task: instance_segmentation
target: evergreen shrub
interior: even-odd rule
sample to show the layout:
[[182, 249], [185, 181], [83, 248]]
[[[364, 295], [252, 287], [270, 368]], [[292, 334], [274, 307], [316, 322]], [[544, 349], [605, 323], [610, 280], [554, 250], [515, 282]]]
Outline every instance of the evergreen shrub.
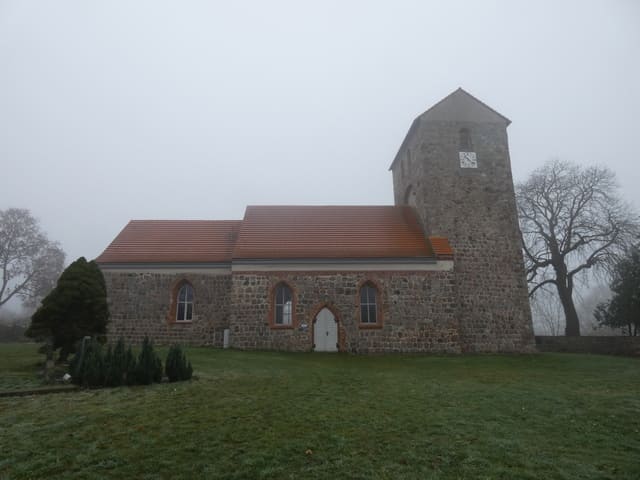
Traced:
[[[91, 388], [102, 387], [115, 387], [125, 385], [148, 385], [152, 383], [161, 383], [163, 374], [163, 368], [161, 360], [148, 337], [144, 339], [139, 355], [136, 359], [130, 346], [125, 345], [124, 341], [121, 337], [114, 346], [109, 345], [105, 352], [99, 340], [94, 338], [85, 343], [84, 349], [80, 346], [76, 347], [77, 352], [70, 362], [70, 373], [72, 377], [72, 382], [78, 385]], [[193, 370], [182, 349], [179, 345], [173, 345], [169, 350], [166, 361], [166, 374], [170, 382], [182, 381], [191, 379]]]
[[85, 257], [81, 257], [66, 268], [59, 278], [55, 287], [42, 301], [40, 306], [31, 319], [31, 323], [24, 335], [41, 342], [51, 338], [54, 351], [60, 349], [59, 360], [65, 362], [69, 354], [77, 352], [75, 347], [84, 336], [98, 337], [104, 344], [109, 314], [107, 301], [106, 286], [103, 274], [95, 261], [86, 262]]
[[73, 383], [85, 387], [94, 388], [104, 386], [107, 368], [102, 351], [102, 346], [97, 340], [93, 339], [85, 344], [84, 351], [80, 350], [73, 358], [70, 364], [70, 369]]
[[148, 337], [144, 339], [135, 370], [136, 382], [143, 385], [148, 385], [154, 382], [160, 382], [162, 378], [162, 364], [159, 357], [155, 351], [151, 342]]
[[137, 366], [136, 359], [133, 353], [131, 346], [129, 346], [126, 351], [124, 361], [124, 380], [126, 385], [136, 385], [136, 368]]
[[121, 386], [127, 383], [127, 380], [132, 381], [128, 376], [133, 376], [132, 370], [135, 370], [135, 359], [130, 350], [125, 349], [124, 339], [120, 338], [113, 349], [110, 345], [105, 358], [106, 367], [105, 386], [110, 387], [114, 387]]
[[191, 364], [187, 361], [186, 356], [179, 345], [173, 345], [168, 352], [165, 365], [165, 372], [170, 382], [182, 381], [191, 379], [193, 370]]

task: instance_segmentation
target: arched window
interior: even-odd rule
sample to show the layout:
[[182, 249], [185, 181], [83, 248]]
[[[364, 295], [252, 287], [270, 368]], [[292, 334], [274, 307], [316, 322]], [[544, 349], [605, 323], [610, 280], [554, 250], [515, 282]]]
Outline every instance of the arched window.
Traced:
[[194, 294], [193, 287], [188, 283], [184, 283], [180, 288], [177, 295], [176, 308], [176, 322], [187, 321], [191, 321], [193, 317], [193, 306]]
[[292, 325], [293, 305], [293, 296], [291, 288], [286, 283], [281, 283], [276, 286], [275, 291], [274, 305], [275, 309], [274, 316], [274, 324], [278, 326], [285, 326]]
[[468, 128], [462, 128], [459, 132], [459, 152], [472, 152], [473, 148], [470, 131]]
[[363, 324], [370, 325], [378, 323], [377, 306], [377, 290], [373, 284], [366, 282], [360, 289], [360, 323]]
[[401, 160], [400, 163], [401, 178], [404, 178], [406, 173], [411, 173], [411, 153], [410, 149], [407, 149], [406, 154], [406, 163], [405, 161]]
[[404, 205], [408, 205], [411, 206], [416, 207], [416, 193], [412, 185], [409, 185], [405, 191], [404, 198]]

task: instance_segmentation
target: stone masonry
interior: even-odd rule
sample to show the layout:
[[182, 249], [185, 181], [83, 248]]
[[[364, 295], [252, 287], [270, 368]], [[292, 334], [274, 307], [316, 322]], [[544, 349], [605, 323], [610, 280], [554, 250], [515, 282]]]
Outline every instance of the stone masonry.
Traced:
[[[109, 341], [116, 341], [120, 336], [130, 342], [139, 343], [147, 335], [159, 344], [208, 345], [223, 347], [223, 330], [229, 327], [231, 288], [231, 274], [173, 273], [128, 273], [102, 269], [106, 281], [111, 318], [108, 327]], [[192, 322], [177, 322], [170, 316], [171, 306], [174, 299], [174, 288], [181, 280], [187, 280], [194, 287], [194, 316]]]
[[[244, 349], [269, 349], [303, 351], [311, 351], [313, 322], [316, 314], [324, 307], [328, 307], [337, 318], [339, 327], [339, 351], [358, 353], [403, 352], [437, 352], [460, 353], [460, 348], [453, 293], [454, 281], [450, 271], [435, 272], [296, 272], [264, 272], [233, 274], [231, 329], [232, 347]], [[273, 328], [269, 322], [272, 289], [281, 281], [285, 281], [294, 291], [294, 315], [292, 328]], [[372, 282], [380, 293], [378, 311], [382, 318], [379, 327], [359, 325], [359, 286], [366, 281]]]
[[[340, 351], [358, 353], [403, 352], [436, 352], [457, 353], [461, 352], [454, 299], [454, 280], [451, 271], [403, 272], [259, 272], [228, 275], [147, 273], [124, 273], [108, 270], [103, 272], [106, 280], [111, 318], [109, 326], [109, 340], [114, 341], [121, 336], [131, 342], [139, 342], [147, 335], [159, 344], [179, 343], [183, 344], [222, 346], [224, 328], [230, 328], [232, 347], [242, 349], [270, 349], [296, 351], [312, 351], [313, 320], [322, 307], [328, 307], [338, 320]], [[269, 321], [273, 287], [283, 280], [294, 290], [294, 311], [293, 326], [272, 328]], [[173, 287], [183, 280], [189, 281], [194, 288], [194, 317], [192, 322], [177, 322], [170, 317]], [[373, 283], [380, 292], [378, 306], [379, 326], [359, 325], [359, 287], [366, 281]]]
[[[401, 148], [393, 166], [395, 203], [415, 205], [426, 234], [447, 236], [455, 253], [454, 264], [457, 312], [463, 350], [484, 352], [503, 351], [531, 351], [534, 343], [527, 287], [525, 279], [506, 128], [509, 122], [462, 91], [450, 106], [445, 99], [441, 106], [417, 119]], [[461, 168], [458, 155], [460, 150], [460, 132], [463, 128], [470, 132], [473, 148], [477, 155], [477, 168]], [[456, 110], [461, 102], [470, 102], [468, 118], [452, 121], [447, 110]]]

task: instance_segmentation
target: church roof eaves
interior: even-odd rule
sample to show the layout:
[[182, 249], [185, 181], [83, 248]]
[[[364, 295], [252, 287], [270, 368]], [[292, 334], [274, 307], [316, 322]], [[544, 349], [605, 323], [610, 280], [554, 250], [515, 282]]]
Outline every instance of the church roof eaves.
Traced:
[[429, 257], [399, 257], [395, 258], [387, 257], [367, 257], [345, 258], [261, 258], [239, 259], [234, 259], [232, 263], [239, 265], [266, 264], [279, 265], [284, 263], [288, 265], [312, 265], [335, 264], [373, 264], [377, 265], [390, 264], [433, 264], [438, 261], [434, 255]]

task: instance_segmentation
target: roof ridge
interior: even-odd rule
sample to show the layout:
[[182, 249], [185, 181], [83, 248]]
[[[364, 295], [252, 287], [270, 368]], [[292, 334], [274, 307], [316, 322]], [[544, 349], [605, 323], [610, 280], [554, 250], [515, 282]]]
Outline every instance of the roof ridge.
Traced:
[[242, 222], [241, 219], [193, 219], [157, 219], [133, 219], [129, 220], [129, 223], [134, 222], [167, 222], [186, 223], [190, 222], [195, 223], [227, 223]]
[[269, 205], [247, 205], [246, 209], [251, 208], [385, 208], [387, 207], [392, 208], [403, 207], [400, 205], [385, 204], [383, 205], [361, 205], [339, 204], [341, 205], [334, 204], [312, 205], [297, 204], [293, 205], [277, 204], [271, 204]]

